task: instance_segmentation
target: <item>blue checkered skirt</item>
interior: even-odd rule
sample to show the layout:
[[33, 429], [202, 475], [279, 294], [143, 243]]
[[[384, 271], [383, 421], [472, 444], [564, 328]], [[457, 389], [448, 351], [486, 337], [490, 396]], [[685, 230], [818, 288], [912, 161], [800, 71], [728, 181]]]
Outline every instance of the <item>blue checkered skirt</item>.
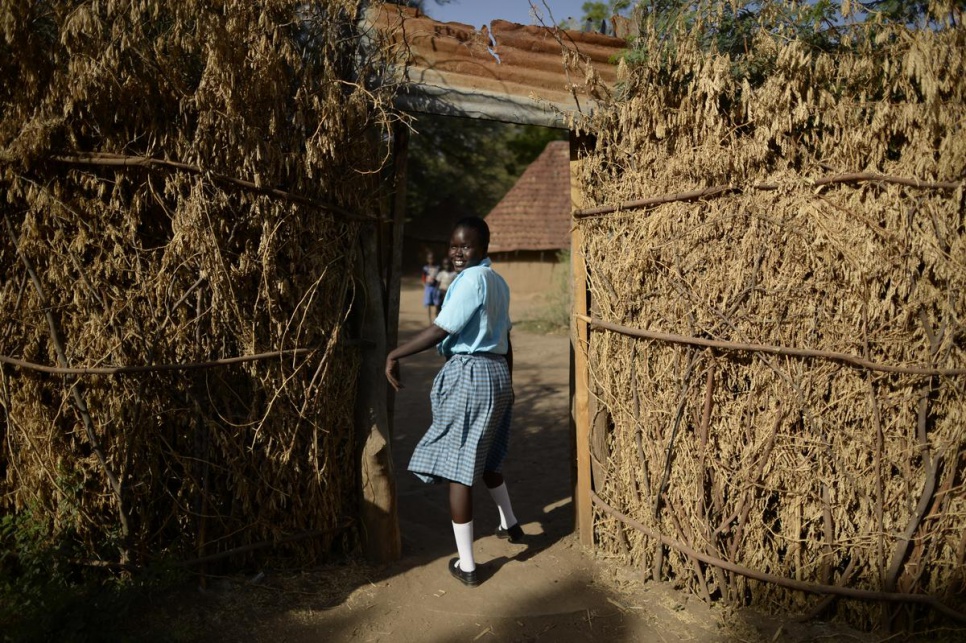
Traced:
[[508, 449], [513, 397], [508, 367], [504, 356], [487, 355], [455, 355], [448, 360], [435, 378], [431, 392], [432, 424], [415, 448], [408, 469], [426, 483], [453, 481], [471, 486], [486, 471], [499, 472]]

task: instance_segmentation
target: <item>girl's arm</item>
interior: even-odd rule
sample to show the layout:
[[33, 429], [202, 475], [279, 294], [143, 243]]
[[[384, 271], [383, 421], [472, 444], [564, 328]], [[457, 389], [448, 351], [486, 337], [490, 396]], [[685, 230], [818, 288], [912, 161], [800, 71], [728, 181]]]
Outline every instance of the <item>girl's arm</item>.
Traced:
[[506, 360], [508, 367], [510, 379], [512, 385], [513, 363], [513, 351], [511, 338], [508, 332], [507, 338], [508, 348], [506, 356]]
[[429, 326], [423, 330], [412, 339], [394, 349], [386, 357], [385, 372], [387, 379], [392, 386], [397, 391], [403, 387], [400, 380], [398, 359], [418, 353], [433, 347], [448, 336], [448, 332], [434, 324]]

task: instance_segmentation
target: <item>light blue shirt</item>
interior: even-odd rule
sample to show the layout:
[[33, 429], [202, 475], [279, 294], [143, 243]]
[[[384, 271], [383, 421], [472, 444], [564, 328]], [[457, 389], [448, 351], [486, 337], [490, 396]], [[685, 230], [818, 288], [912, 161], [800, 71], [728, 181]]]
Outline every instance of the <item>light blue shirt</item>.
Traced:
[[450, 334], [438, 344], [438, 352], [447, 357], [457, 354], [490, 353], [505, 355], [508, 351], [508, 334], [512, 325], [509, 316], [510, 291], [504, 279], [491, 268], [492, 263], [489, 258], [484, 258], [479, 265], [465, 269], [457, 275], [447, 290], [441, 309], [434, 323]]

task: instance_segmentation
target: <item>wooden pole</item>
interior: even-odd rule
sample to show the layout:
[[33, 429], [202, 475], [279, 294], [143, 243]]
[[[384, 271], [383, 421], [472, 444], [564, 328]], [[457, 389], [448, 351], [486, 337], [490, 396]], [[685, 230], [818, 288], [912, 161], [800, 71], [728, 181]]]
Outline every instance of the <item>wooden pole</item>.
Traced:
[[361, 361], [355, 415], [355, 422], [359, 447], [359, 473], [361, 502], [360, 513], [361, 538], [365, 554], [372, 561], [382, 563], [397, 560], [401, 555], [401, 539], [398, 519], [397, 500], [391, 448], [388, 405], [388, 384], [384, 374], [384, 362], [387, 351], [382, 279], [379, 269], [377, 242], [374, 234], [361, 234], [359, 240], [361, 247], [357, 272], [363, 281], [362, 300], [356, 304], [359, 337], [364, 340]]
[[[581, 545], [593, 547], [593, 519], [590, 440], [591, 430], [588, 353], [590, 333], [588, 322], [590, 298], [587, 282], [587, 272], [583, 249], [583, 235], [578, 225], [573, 227], [571, 242], [572, 285], [574, 314], [571, 323], [571, 422], [574, 454], [573, 491], [575, 514], [575, 525]], [[570, 134], [570, 164], [572, 209], [581, 207], [584, 199], [576, 180], [581, 148], [587, 141], [574, 132]]]
[[394, 164], [391, 236], [389, 244], [389, 260], [387, 264], [386, 287], [388, 295], [387, 306], [387, 347], [395, 347], [398, 342], [398, 329], [400, 302], [403, 237], [407, 193], [406, 189], [409, 133], [408, 127], [402, 123], [397, 123], [394, 129]]

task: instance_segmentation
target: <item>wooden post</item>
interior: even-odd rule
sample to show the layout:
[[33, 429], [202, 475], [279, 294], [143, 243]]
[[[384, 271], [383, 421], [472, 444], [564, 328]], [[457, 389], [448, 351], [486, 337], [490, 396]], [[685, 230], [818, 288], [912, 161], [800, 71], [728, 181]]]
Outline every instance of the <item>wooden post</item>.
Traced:
[[[397, 122], [393, 130], [393, 174], [392, 178], [393, 192], [391, 208], [392, 222], [388, 247], [388, 259], [386, 263], [385, 287], [387, 295], [386, 300], [386, 346], [389, 351], [398, 344], [398, 336], [401, 290], [402, 257], [404, 224], [406, 209], [406, 192], [409, 130], [405, 124]], [[387, 387], [387, 410], [390, 439], [394, 432], [395, 393], [391, 387]]]
[[[355, 423], [359, 448], [358, 456], [361, 505], [359, 514], [361, 538], [364, 552], [371, 561], [383, 563], [399, 559], [401, 555], [401, 541], [397, 505], [397, 498], [391, 448], [391, 434], [388, 385], [384, 372], [385, 357], [387, 353], [387, 314], [391, 307], [391, 297], [383, 296], [385, 292], [377, 237], [383, 232], [377, 229], [361, 233], [357, 273], [362, 281], [362, 301], [355, 303], [357, 333], [363, 341], [355, 415]], [[396, 319], [398, 319], [398, 282], [396, 288]]]
[[406, 189], [409, 133], [409, 128], [403, 123], [397, 123], [394, 128], [393, 147], [394, 171], [393, 184], [392, 223], [386, 274], [387, 308], [386, 314], [387, 330], [387, 346], [395, 347], [398, 342], [398, 327], [400, 304], [403, 237], [407, 193]]
[[406, 196], [405, 188], [409, 133], [405, 125], [396, 125], [393, 140], [393, 175], [388, 179], [392, 181], [391, 224], [387, 243], [380, 242], [386, 232], [382, 227], [370, 235], [364, 232], [360, 241], [361, 247], [359, 272], [364, 282], [365, 301], [355, 308], [362, 311], [357, 321], [359, 337], [364, 340], [356, 407], [356, 425], [360, 447], [359, 464], [362, 505], [360, 509], [361, 537], [366, 557], [375, 562], [390, 562], [401, 557], [401, 537], [398, 519], [398, 506], [391, 448], [394, 395], [384, 376], [384, 361], [388, 348], [397, 344], [400, 300], [403, 233]]
[[[575, 225], [572, 232], [571, 244], [572, 288], [574, 312], [571, 323], [571, 421], [574, 452], [573, 492], [575, 513], [575, 525], [581, 545], [593, 547], [593, 519], [590, 444], [591, 430], [588, 354], [589, 340], [589, 327], [585, 319], [589, 314], [590, 295], [587, 284], [587, 273], [583, 247], [583, 236], [579, 226]], [[576, 180], [582, 151], [590, 141], [571, 131], [570, 142], [570, 162], [572, 209], [580, 209], [584, 204], [584, 199]]]

